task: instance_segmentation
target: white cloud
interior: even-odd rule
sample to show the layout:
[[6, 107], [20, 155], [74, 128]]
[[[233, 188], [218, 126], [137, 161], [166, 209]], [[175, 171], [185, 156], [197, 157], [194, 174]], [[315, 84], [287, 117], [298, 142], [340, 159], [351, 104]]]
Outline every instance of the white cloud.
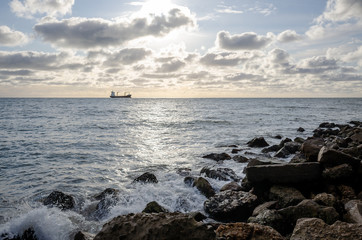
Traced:
[[247, 32], [240, 34], [231, 35], [228, 31], [222, 31], [217, 34], [216, 44], [221, 48], [229, 50], [241, 50], [245, 49], [247, 50], [256, 49], [260, 49], [266, 46], [270, 43], [271, 43], [274, 38], [274, 36], [272, 33], [268, 33], [267, 36], [262, 36], [257, 34], [253, 32]]
[[27, 36], [23, 33], [18, 31], [13, 30], [8, 27], [3, 25], [4, 26], [0, 26], [0, 45], [5, 46], [15, 46], [22, 45], [26, 44], [29, 40]]
[[361, 20], [362, 18], [362, 1], [360, 0], [330, 0], [327, 2], [327, 6], [325, 11], [322, 16], [318, 17], [318, 21], [323, 21], [327, 20], [336, 22], [337, 21], [347, 21], [352, 19], [356, 19]]
[[44, 14], [48, 16], [56, 16], [60, 15], [61, 16], [70, 13], [75, 0], [26, 0], [22, 1], [18, 0], [12, 0], [9, 4], [11, 9], [17, 16], [27, 18], [31, 18], [35, 15], [39, 14], [42, 15]]
[[118, 21], [112, 21], [101, 19], [72, 18], [59, 21], [54, 20], [37, 24], [34, 28], [37, 33], [43, 38], [43, 40], [59, 47], [84, 49], [120, 46], [126, 42], [135, 39], [148, 36], [153, 36], [158, 37], [163, 36], [175, 29], [185, 27], [193, 27], [195, 24], [194, 18], [190, 15], [188, 15], [182, 10], [176, 8], [170, 10], [167, 15], [158, 15], [160, 16], [151, 15], [147, 18], [134, 18], [130, 20], [123, 19]]
[[243, 11], [235, 9], [235, 7], [233, 6], [219, 5], [217, 10], [216, 8], [216, 12], [220, 13], [231, 14], [242, 14], [243, 12]]
[[186, 65], [185, 62], [181, 61], [177, 59], [162, 64], [157, 70], [157, 72], [165, 73], [174, 72], [175, 72], [181, 69]]
[[277, 40], [280, 42], [291, 42], [299, 40], [301, 40], [302, 37], [293, 30], [286, 30], [282, 32], [277, 36]]

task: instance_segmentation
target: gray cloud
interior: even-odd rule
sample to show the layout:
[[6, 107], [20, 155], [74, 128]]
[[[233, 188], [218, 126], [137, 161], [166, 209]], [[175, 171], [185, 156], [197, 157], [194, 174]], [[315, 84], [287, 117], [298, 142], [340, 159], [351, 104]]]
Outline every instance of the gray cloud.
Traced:
[[0, 25], [0, 45], [7, 46], [14, 46], [26, 44], [29, 40], [27, 36], [23, 33], [18, 31], [13, 30], [6, 26], [2, 25], [1, 27]]
[[212, 66], [235, 66], [240, 64], [244, 59], [239, 57], [236, 53], [228, 52], [224, 52], [220, 53], [208, 53], [201, 57], [200, 62], [205, 65]]
[[174, 72], [179, 70], [185, 66], [186, 65], [183, 61], [177, 60], [172, 60], [172, 61], [164, 63], [157, 69], [157, 72], [163, 73]]
[[60, 47], [85, 49], [92, 48], [118, 46], [128, 41], [138, 38], [148, 36], [163, 36], [175, 29], [182, 27], [194, 26], [194, 19], [181, 10], [176, 8], [169, 11], [167, 15], [156, 16], [154, 15], [150, 15], [151, 19], [143, 18], [136, 18], [129, 21], [110, 21], [102, 19], [96, 19], [74, 18], [66, 19], [59, 21], [46, 22], [35, 25], [34, 29], [43, 39], [45, 41]]
[[37, 14], [45, 14], [51, 16], [64, 15], [71, 12], [72, 7], [74, 4], [74, 0], [60, 0], [62, 1], [56, 0], [25, 0], [21, 1], [17, 0], [12, 0], [9, 4], [11, 9], [17, 16], [27, 18], [31, 18]]
[[222, 31], [217, 34], [217, 39], [216, 41], [219, 47], [229, 50], [236, 50], [249, 49], [247, 50], [256, 49], [260, 49], [268, 45], [273, 39], [273, 35], [271, 34], [267, 34], [267, 36], [262, 36], [257, 34], [253, 32], [248, 32], [240, 34], [232, 35], [229, 34], [231, 33], [224, 31]]
[[129, 65], [137, 62], [144, 59], [153, 52], [150, 51], [143, 48], [126, 48], [121, 50], [114, 53], [107, 54], [103, 53], [103, 55], [105, 55], [107, 59], [103, 64], [107, 66], [118, 66], [122, 64], [127, 65]]
[[301, 40], [302, 37], [293, 30], [288, 30], [284, 31], [277, 36], [277, 40], [280, 42], [291, 42], [299, 40]]

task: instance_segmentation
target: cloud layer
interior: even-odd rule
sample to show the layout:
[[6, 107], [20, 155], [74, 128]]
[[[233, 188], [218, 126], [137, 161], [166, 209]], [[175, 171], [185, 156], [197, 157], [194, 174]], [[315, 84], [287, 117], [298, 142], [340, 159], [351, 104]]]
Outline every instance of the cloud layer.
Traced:
[[27, 36], [23, 33], [18, 31], [13, 30], [8, 27], [3, 25], [4, 26], [0, 26], [0, 46], [15, 46], [22, 45], [26, 44], [29, 40]]
[[38, 14], [42, 15], [53, 16], [61, 16], [66, 14], [71, 13], [72, 6], [74, 5], [74, 0], [22, 0], [24, 1], [16, 0], [12, 0], [9, 5], [11, 9], [17, 16], [27, 18], [31, 18]]

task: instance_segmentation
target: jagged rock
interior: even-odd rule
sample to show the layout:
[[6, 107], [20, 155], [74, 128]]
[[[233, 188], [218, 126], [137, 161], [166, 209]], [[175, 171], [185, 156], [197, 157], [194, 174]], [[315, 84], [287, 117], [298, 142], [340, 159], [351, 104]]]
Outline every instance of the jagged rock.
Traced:
[[155, 201], [151, 201], [153, 202], [148, 203], [145, 208], [142, 212], [145, 213], [158, 213], [162, 212], [167, 213], [168, 211], [168, 210], [161, 206]]
[[304, 239], [313, 240], [321, 239], [336, 240], [352, 240], [361, 239], [362, 233], [362, 224], [351, 224], [343, 222], [338, 221], [331, 225], [326, 224], [323, 220], [316, 218], [303, 218], [298, 220], [290, 240], [306, 240]]
[[257, 196], [253, 194], [248, 192], [227, 190], [219, 193], [204, 202], [204, 208], [206, 212], [210, 214], [211, 217], [217, 220], [223, 220], [242, 221], [247, 219], [251, 214], [253, 210], [257, 204]]
[[352, 167], [348, 164], [343, 164], [330, 168], [328, 168], [324, 169], [322, 175], [326, 180], [334, 182], [338, 182], [350, 180], [353, 178], [353, 174], [354, 174]]
[[214, 190], [210, 184], [206, 179], [202, 177], [197, 177], [199, 178], [196, 178], [193, 184], [193, 186], [197, 188], [200, 192], [208, 198], [209, 198], [215, 195], [215, 191]]
[[265, 202], [262, 204], [257, 206], [254, 210], [252, 214], [252, 216], [256, 216], [265, 210], [269, 209], [270, 208], [275, 207], [277, 203], [277, 201], [268, 201], [270, 202]]
[[250, 182], [261, 182], [265, 181], [276, 184], [281, 184], [300, 183], [311, 182], [319, 179], [321, 175], [320, 171], [320, 167], [318, 163], [311, 163], [295, 163], [283, 164], [265, 165], [261, 165], [249, 167], [246, 168], [246, 176]]
[[305, 198], [300, 191], [292, 187], [281, 186], [279, 185], [275, 185], [270, 188], [269, 197], [270, 200], [274, 200], [278, 202], [278, 208], [286, 208], [284, 207], [295, 205], [299, 203], [303, 200], [305, 199]]
[[242, 187], [236, 182], [231, 182], [223, 186], [220, 190], [220, 192], [228, 190], [237, 191], [241, 191], [242, 189]]
[[285, 238], [272, 228], [270, 227], [254, 223], [245, 223], [239, 222], [241, 223], [232, 223], [224, 224], [219, 226], [216, 231], [217, 239], [223, 240], [226, 239], [233, 240], [231, 239], [240, 240], [249, 240], [253, 239], [258, 240], [256, 239], [264, 240], [262, 239], [269, 240], [284, 240]]
[[243, 156], [237, 155], [232, 158], [232, 159], [237, 162], [242, 163], [248, 162], [249, 160], [249, 159]]
[[49, 205], [51, 206], [55, 206], [61, 209], [62, 210], [68, 210], [74, 208], [75, 202], [74, 198], [70, 195], [64, 194], [63, 192], [57, 191], [53, 191], [52, 193], [45, 198], [43, 200], [43, 204], [47, 206]]
[[332, 207], [336, 204], [336, 198], [331, 194], [323, 193], [319, 193], [313, 198], [313, 202], [314, 201], [320, 205]]
[[349, 200], [344, 206], [344, 207], [347, 212], [345, 216], [345, 218], [348, 222], [362, 224], [362, 201], [360, 200]]
[[135, 179], [134, 182], [151, 183], [158, 183], [158, 181], [155, 175], [151, 173], [147, 172], [143, 174]]
[[257, 223], [262, 225], [269, 226], [281, 233], [284, 234], [286, 233], [285, 226], [286, 224], [284, 219], [282, 215], [280, 215], [276, 210], [272, 210], [266, 209], [264, 211], [260, 212], [257, 216], [251, 217], [248, 220], [249, 223]]
[[240, 180], [233, 170], [229, 168], [222, 168], [212, 169], [208, 167], [204, 167], [200, 172], [201, 174], [205, 174], [207, 177], [220, 180], [225, 181], [231, 180], [238, 181]]
[[257, 147], [259, 148], [269, 146], [269, 144], [265, 141], [264, 137], [255, 137], [255, 138], [251, 140], [246, 144], [250, 147]]
[[113, 196], [118, 194], [119, 192], [120, 191], [112, 188], [108, 188], [106, 189], [102, 192], [98, 194], [93, 197], [96, 200], [101, 200], [108, 196]]
[[273, 156], [276, 157], [280, 158], [284, 158], [288, 157], [288, 155], [292, 154], [284, 147], [283, 147]]
[[86, 232], [79, 231], [79, 233], [78, 231], [74, 237], [74, 240], [94, 240], [92, 239], [96, 236], [95, 235], [88, 233], [84, 233]]
[[301, 147], [301, 152], [305, 154], [307, 160], [312, 162], [313, 161], [317, 161], [319, 152], [321, 148], [322, 148], [324, 144], [324, 140], [321, 138], [311, 138], [306, 140], [305, 140]]
[[282, 147], [283, 146], [277, 145], [272, 145], [272, 146], [262, 149], [263, 154], [264, 153], [275, 152], [279, 151]]
[[201, 158], [204, 158], [211, 159], [216, 161], [229, 160], [231, 159], [231, 156], [226, 153], [213, 153], [206, 155]]
[[191, 171], [191, 169], [189, 168], [178, 168], [176, 172], [178, 174], [181, 176], [189, 176]]
[[198, 222], [187, 214], [179, 213], [154, 213], [150, 214], [146, 213], [139, 213], [137, 214], [131, 214], [119, 216], [113, 219], [104, 225], [101, 231], [95, 236], [94, 240], [118, 240], [120, 239], [125, 240], [146, 239], [150, 240], [167, 239], [183, 240], [184, 239], [215, 239], [215, 231], [209, 226], [200, 222]]
[[326, 147], [322, 147], [318, 155], [318, 162], [323, 165], [327, 167], [331, 167], [343, 164], [348, 164], [356, 168], [358, 167], [361, 161], [360, 160], [342, 152], [334, 149], [330, 149]]

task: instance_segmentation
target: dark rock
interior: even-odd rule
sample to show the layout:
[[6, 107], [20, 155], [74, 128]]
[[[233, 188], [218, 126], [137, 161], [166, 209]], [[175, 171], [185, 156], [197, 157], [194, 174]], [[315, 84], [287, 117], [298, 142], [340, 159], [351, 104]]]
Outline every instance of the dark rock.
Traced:
[[240, 163], [244, 163], [249, 161], [249, 159], [243, 156], [237, 155], [233, 157], [233, 160]]
[[14, 236], [7, 234], [9, 233], [4, 233], [0, 235], [0, 239], [3, 240], [38, 240], [37, 235], [36, 237], [35, 232], [33, 228], [31, 227], [27, 229], [26, 229], [21, 236], [19, 235]]
[[284, 234], [286, 233], [285, 225], [286, 225], [285, 221], [282, 215], [281, 215], [275, 210], [270, 210], [266, 209], [258, 214], [258, 215], [254, 217], [250, 217], [248, 220], [249, 223], [257, 223], [262, 225], [269, 226], [281, 233]]
[[281, 158], [285, 158], [289, 156], [290, 154], [290, 152], [284, 147], [280, 149], [274, 156], [275, 157]]
[[240, 149], [232, 149], [231, 153], [233, 154], [237, 154], [239, 152], [243, 150]]
[[188, 176], [189, 176], [191, 171], [191, 169], [189, 168], [178, 168], [176, 171], [176, 173], [180, 175], [181, 176], [185, 176], [183, 177]]
[[238, 181], [240, 180], [232, 169], [228, 168], [222, 168], [212, 169], [208, 167], [204, 167], [200, 172], [201, 174], [205, 174], [207, 177], [220, 180], [225, 181], [231, 180]]
[[247, 167], [257, 166], [262, 165], [267, 165], [282, 164], [286, 162], [274, 159], [268, 159], [264, 160], [260, 159], [250, 159], [248, 165], [247, 163]]
[[324, 144], [324, 140], [321, 138], [313, 138], [305, 140], [301, 147], [301, 152], [305, 154], [307, 160], [310, 161], [317, 161], [319, 152], [321, 148], [322, 148]]
[[326, 224], [324, 221], [318, 218], [303, 218], [298, 220], [291, 237], [290, 240], [302, 240], [306, 239], [311, 240], [323, 239], [334, 240], [352, 240], [361, 239], [362, 233], [362, 224], [351, 224], [343, 222], [338, 221], [331, 225]]
[[300, 153], [297, 153], [297, 154], [293, 156], [293, 157], [290, 161], [289, 163], [303, 163], [307, 162], [307, 160], [304, 154]]
[[200, 212], [189, 212], [191, 213], [187, 213], [198, 222], [200, 222], [208, 218], [206, 216]]
[[194, 177], [188, 176], [184, 178], [184, 183], [189, 186], [193, 186], [195, 179]]
[[335, 128], [336, 126], [336, 124], [334, 123], [324, 122], [320, 124], [319, 127], [322, 128]]
[[331, 194], [323, 193], [318, 193], [313, 199], [313, 201], [319, 204], [319, 205], [332, 207], [335, 206], [336, 202], [336, 198]]
[[327, 168], [323, 170], [322, 176], [327, 180], [333, 182], [339, 182], [350, 181], [352, 178], [354, 173], [352, 167], [348, 164], [342, 164], [331, 168]]
[[362, 201], [360, 200], [349, 200], [344, 206], [347, 213], [344, 217], [347, 221], [351, 223], [355, 223], [362, 224]]
[[284, 240], [286, 239], [277, 232], [277, 231], [270, 227], [254, 223], [245, 223], [239, 222], [241, 223], [232, 223], [224, 224], [219, 226], [216, 231], [217, 239], [224, 240], [224, 239], [233, 240], [257, 240], [257, 239], [261, 240], [265, 239], [266, 240]]
[[276, 139], [282, 139], [282, 136], [281, 135], [277, 135], [273, 137]]
[[151, 173], [147, 172], [143, 174], [135, 179], [134, 182], [151, 183], [158, 183], [158, 181], [155, 175]]
[[327, 167], [331, 167], [339, 165], [346, 163], [351, 165], [352, 167], [357, 168], [359, 167], [361, 161], [360, 160], [342, 152], [334, 149], [329, 149], [326, 147], [322, 147], [318, 155], [318, 162], [323, 165]]
[[282, 147], [283, 146], [277, 145], [272, 145], [272, 146], [262, 149], [263, 154], [264, 153], [275, 152], [279, 151]]
[[74, 208], [75, 202], [74, 198], [70, 195], [64, 194], [63, 192], [57, 191], [53, 191], [52, 193], [45, 198], [43, 200], [43, 204], [47, 206], [55, 206], [61, 209], [62, 210], [68, 210]]
[[206, 179], [202, 177], [197, 177], [199, 178], [196, 178], [193, 184], [193, 186], [197, 188], [200, 192], [208, 198], [209, 198], [215, 195], [215, 191], [214, 190], [210, 184]]
[[252, 216], [256, 216], [263, 212], [263, 211], [271, 208], [275, 208], [277, 204], [277, 201], [268, 201], [270, 202], [265, 202], [262, 204], [257, 206], [254, 210], [252, 214]]
[[216, 161], [229, 160], [231, 159], [231, 156], [226, 153], [213, 153], [206, 155], [201, 158], [204, 158], [211, 159]]
[[145, 213], [162, 213], [160, 212], [167, 213], [168, 211], [168, 210], [161, 206], [155, 201], [151, 201], [153, 202], [148, 203], [145, 208], [142, 212]]
[[351, 186], [343, 185], [338, 185], [337, 187], [338, 193], [340, 196], [342, 201], [344, 202], [348, 202], [350, 200], [357, 199], [357, 198], [356, 194], [354, 190]]
[[296, 130], [299, 132], [304, 132], [306, 130], [304, 128], [300, 127]]
[[264, 147], [269, 146], [269, 145], [265, 140], [263, 137], [257, 137], [253, 139], [246, 144], [250, 147], [259, 147], [257, 148]]
[[321, 175], [320, 167], [318, 163], [302, 163], [298, 164], [292, 163], [288, 164], [261, 165], [259, 165], [246, 168], [246, 176], [250, 182], [261, 182], [265, 181], [276, 184], [281, 184], [300, 183], [311, 182], [315, 181], [319, 179]]
[[179, 213], [154, 213], [150, 214], [146, 213], [139, 213], [137, 214], [131, 214], [119, 216], [113, 219], [104, 225], [101, 231], [95, 236], [94, 240], [125, 240], [146, 239], [150, 240], [167, 239], [183, 240], [184, 239], [215, 239], [215, 231], [208, 225], [198, 222], [187, 214]]
[[86, 232], [79, 231], [79, 233], [78, 231], [74, 237], [74, 240], [93, 240], [93, 239], [95, 235], [88, 233], [84, 233]]
[[305, 139], [304, 139], [300, 137], [296, 137], [294, 140], [294, 142], [296, 142], [302, 144], [304, 143]]
[[228, 190], [237, 191], [241, 191], [242, 189], [242, 187], [236, 182], [231, 182], [223, 186], [220, 190], [220, 192]]
[[355, 131], [355, 133], [349, 137], [353, 140], [351, 141], [358, 143], [356, 144], [361, 144], [362, 142], [362, 131], [361, 129], [357, 129], [359, 130]]
[[237, 148], [238, 146], [234, 144], [230, 145], [229, 145], [226, 147], [233, 148]]
[[284, 148], [291, 154], [293, 154], [300, 150], [301, 144], [296, 142], [288, 142], [286, 143], [285, 143], [283, 148]]
[[313, 137], [322, 137], [324, 138], [330, 136], [334, 136], [339, 134], [339, 130], [337, 129], [331, 129], [329, 128], [327, 129], [318, 128], [313, 131]]
[[102, 192], [98, 194], [93, 197], [96, 200], [101, 200], [107, 197], [108, 196], [113, 196], [118, 194], [119, 192], [120, 191], [112, 188], [108, 188], [106, 189]]
[[286, 207], [295, 205], [299, 203], [303, 200], [305, 199], [305, 198], [300, 191], [292, 187], [281, 186], [279, 185], [275, 185], [270, 188], [269, 197], [270, 198], [268, 199], [277, 201], [278, 208], [284, 208]]
[[242, 221], [247, 219], [251, 214], [253, 210], [257, 205], [257, 196], [253, 194], [248, 192], [227, 190], [219, 193], [204, 202], [204, 208], [206, 212], [210, 214], [210, 216], [216, 220], [227, 221]]

